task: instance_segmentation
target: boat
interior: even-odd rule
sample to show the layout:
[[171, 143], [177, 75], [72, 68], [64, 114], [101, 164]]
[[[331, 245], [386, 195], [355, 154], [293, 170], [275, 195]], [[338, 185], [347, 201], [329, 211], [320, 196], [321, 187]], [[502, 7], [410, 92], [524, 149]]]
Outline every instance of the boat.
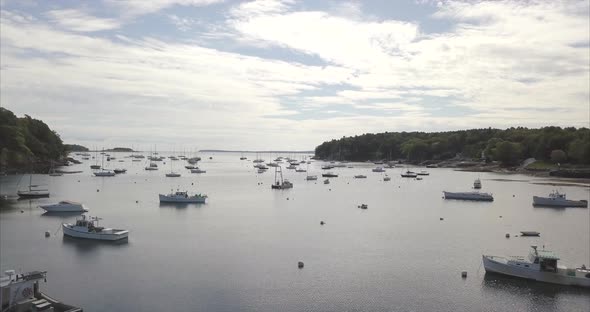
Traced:
[[81, 203], [70, 201], [59, 201], [61, 202], [54, 204], [42, 205], [38, 206], [48, 212], [84, 212], [88, 211]]
[[116, 174], [114, 171], [105, 169], [100, 170], [102, 171], [97, 171], [93, 173], [95, 176], [100, 177], [108, 177], [115, 176]]
[[265, 164], [269, 167], [278, 167], [279, 165], [279, 164], [275, 162], [272, 162]]
[[91, 165], [90, 168], [93, 169], [101, 169], [101, 166], [99, 165]]
[[495, 273], [542, 282], [555, 284], [585, 287], [590, 287], [590, 271], [584, 266], [577, 268], [568, 268], [564, 266], [558, 265], [559, 256], [555, 252], [543, 249], [539, 250], [537, 246], [531, 246], [532, 249], [527, 257], [517, 256], [506, 257], [502, 256], [482, 255], [482, 260], [486, 273]]
[[317, 176], [315, 175], [307, 175], [306, 178], [307, 181], [313, 181], [317, 180]]
[[373, 168], [372, 171], [373, 172], [385, 172], [385, 169], [381, 167], [375, 167], [377, 168]]
[[522, 237], [523, 236], [533, 236], [537, 237], [540, 236], [540, 232], [534, 231], [520, 231]]
[[101, 167], [102, 169], [99, 171], [93, 172], [94, 175], [98, 177], [108, 177], [115, 176], [116, 173], [114, 171], [110, 170], [104, 168], [104, 155], [103, 153]]
[[324, 173], [323, 172], [322, 177], [338, 177], [338, 174], [336, 174], [332, 172], [326, 172], [328, 173]]
[[329, 170], [334, 168], [334, 166], [330, 165], [325, 165], [320, 168], [324, 170]]
[[446, 199], [471, 200], [478, 201], [493, 201], [493, 195], [488, 193], [472, 192], [451, 192], [443, 191], [445, 200]]
[[[280, 166], [275, 168], [275, 180], [274, 184], [271, 185], [271, 189], [288, 189], [293, 188], [293, 184], [289, 181], [285, 179], [283, 179], [282, 170], [282, 166], [281, 168]], [[277, 179], [280, 178], [280, 180]], [[278, 172], [278, 177], [277, 175]]]
[[198, 168], [197, 166], [195, 169], [191, 169], [191, 173], [198, 173], [198, 174], [202, 173], [206, 173], [206, 171]]
[[560, 193], [556, 190], [551, 192], [548, 197], [533, 196], [533, 205], [538, 206], [561, 207], [581, 207], [585, 208], [588, 207], [588, 200], [568, 200], [565, 193]]
[[266, 170], [270, 168], [268, 167], [263, 164], [259, 163], [259, 164], [254, 165], [254, 167], [259, 169]]
[[170, 172], [171, 173], [166, 173], [165, 176], [168, 177], [180, 177], [181, 175], [180, 173]]
[[429, 174], [427, 171], [423, 170], [421, 170], [421, 171], [417, 173], [417, 175], [426, 176], [430, 175]]
[[291, 164], [290, 166], [286, 167], [286, 169], [297, 169], [297, 167], [295, 165]]
[[405, 171], [407, 172], [401, 174], [401, 177], [408, 178], [415, 178], [417, 177], [417, 173], [413, 172], [409, 170]]
[[148, 171], [153, 171], [158, 170], [158, 169], [157, 165], [156, 167], [150, 166], [146, 166], [148, 167], [143, 168]]
[[267, 169], [263, 169], [259, 168], [257, 169], [257, 173], [260, 173], [258, 174], [266, 172]]
[[189, 195], [187, 191], [178, 191], [165, 195], [163, 194], [159, 194], [159, 199], [160, 203], [205, 203], [208, 196], [201, 194]]
[[187, 169], [195, 169], [196, 167], [192, 165], [188, 165], [184, 167]]
[[431, 165], [426, 165], [426, 168], [437, 168], [438, 166], [434, 164], [429, 164]]
[[127, 169], [121, 168], [116, 168], [112, 171], [116, 174], [120, 174], [128, 172], [127, 171]]
[[476, 189], [481, 189], [482, 187], [481, 181], [479, 178], [475, 180], [473, 184], [473, 188]]
[[365, 175], [355, 175], [354, 178], [356, 179], [367, 178], [367, 176]]
[[423, 180], [423, 178], [421, 177], [416, 177], [415, 179], [419, 181]]
[[307, 172], [307, 170], [303, 169], [297, 169], [294, 171], [299, 172]]
[[388, 176], [384, 176], [383, 181], [390, 181], [391, 179], [392, 178]]
[[325, 179], [323, 183], [326, 184], [330, 184], [330, 180], [329, 179]]
[[106, 228], [99, 226], [99, 222], [100, 218], [87, 216], [85, 214], [78, 218], [74, 224], [68, 223], [63, 223], [62, 228], [64, 235], [72, 237], [90, 239], [99, 240], [114, 241], [128, 238], [129, 232], [128, 230], [120, 229]]
[[39, 311], [68, 312], [82, 312], [81, 308], [69, 305], [59, 301], [47, 295], [40, 290], [40, 282], [47, 280], [47, 271], [34, 271], [21, 274], [16, 274], [15, 270], [6, 270], [0, 280], [0, 293], [1, 311], [15, 312], [18, 311]]
[[39, 185], [33, 185], [32, 182], [32, 174], [30, 174], [30, 177], [28, 190], [19, 190], [18, 189], [17, 194], [19, 198], [36, 198], [49, 197], [50, 195], [48, 189], [38, 189]]

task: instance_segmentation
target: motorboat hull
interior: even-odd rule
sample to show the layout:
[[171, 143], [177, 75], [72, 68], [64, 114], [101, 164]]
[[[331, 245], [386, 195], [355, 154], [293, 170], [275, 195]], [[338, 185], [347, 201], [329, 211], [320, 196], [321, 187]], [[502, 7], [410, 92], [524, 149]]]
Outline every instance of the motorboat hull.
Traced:
[[183, 198], [185, 197], [180, 197], [170, 196], [159, 194], [159, 201], [162, 203], [205, 203], [206, 201], [206, 197], [189, 197]]
[[471, 193], [470, 192], [462, 193], [448, 192], [444, 191], [444, 198], [447, 199], [465, 200], [478, 201], [493, 201], [493, 196], [489, 194], [485, 193], [479, 193], [475, 192]]
[[556, 198], [545, 197], [533, 196], [533, 205], [539, 206], [558, 207], [579, 207], [588, 208], [588, 202], [584, 200], [577, 201], [575, 200], [571, 200]]
[[47, 211], [48, 212], [86, 212], [87, 210], [80, 204], [54, 204], [50, 205], [40, 205], [39, 207]]
[[[590, 287], [590, 274], [590, 270], [574, 269], [570, 269], [568, 270], [559, 268], [557, 273], [540, 271], [530, 268], [522, 267], [518, 267], [504, 263], [506, 258], [486, 255], [482, 256], [484, 268], [488, 272], [495, 273], [515, 277], [549, 283], [564, 285], [586, 287]], [[567, 276], [567, 271], [571, 272], [575, 272], [575, 276]]]
[[103, 230], [102, 232], [92, 232], [80, 231], [76, 230], [73, 226], [66, 224], [62, 224], [62, 229], [64, 234], [71, 237], [88, 239], [110, 241], [115, 241], [128, 238], [129, 231], [120, 229]]
[[17, 193], [18, 197], [23, 198], [40, 198], [49, 197], [50, 195], [51, 194], [47, 191], [18, 191]]

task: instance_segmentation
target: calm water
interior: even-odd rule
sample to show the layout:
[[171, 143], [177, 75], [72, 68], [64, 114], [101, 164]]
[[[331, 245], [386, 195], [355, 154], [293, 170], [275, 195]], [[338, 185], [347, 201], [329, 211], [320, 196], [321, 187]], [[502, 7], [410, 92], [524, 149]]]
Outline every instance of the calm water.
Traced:
[[[48, 282], [41, 287], [50, 295], [90, 311], [159, 311], [172, 310], [211, 311], [589, 311], [590, 293], [586, 290], [548, 285], [486, 275], [481, 263], [481, 253], [504, 255], [526, 255], [531, 244], [543, 245], [556, 251], [568, 266], [590, 265], [589, 210], [581, 208], [559, 209], [532, 207], [532, 195], [547, 194], [556, 186], [535, 184], [548, 181], [526, 176], [458, 172], [447, 169], [428, 169], [431, 174], [420, 181], [400, 178], [401, 169], [387, 169], [392, 181], [383, 183], [381, 174], [371, 172], [372, 164], [354, 164], [355, 168], [334, 168], [340, 177], [331, 179], [331, 185], [305, 180], [305, 174], [284, 169], [286, 177], [296, 184], [292, 190], [270, 190], [274, 175], [272, 169], [264, 174], [256, 174], [250, 161], [239, 161], [239, 154], [202, 154], [203, 160], [199, 165], [208, 172], [200, 175], [186, 172], [183, 161], [172, 162], [176, 170], [183, 173], [182, 178], [165, 178], [164, 173], [170, 171], [170, 163], [161, 164], [159, 171], [144, 172], [145, 162], [132, 162], [122, 154], [116, 156], [126, 162], [111, 161], [110, 167], [127, 167], [129, 173], [110, 178], [93, 177], [88, 167], [93, 161], [66, 168], [85, 172], [61, 177], [34, 176], [34, 183], [49, 183], [50, 199], [16, 201], [0, 213], [0, 270], [48, 270]], [[65, 199], [83, 202], [93, 215], [101, 216], [103, 226], [131, 229], [130, 238], [124, 245], [63, 238], [60, 228], [62, 222], [75, 220], [75, 216], [45, 215], [37, 205]], [[477, 176], [482, 178], [483, 191], [495, 193], [493, 204], [442, 200], [442, 190], [468, 190]], [[178, 187], [208, 194], [209, 202], [203, 205], [160, 205], [157, 195]], [[560, 186], [571, 199], [589, 199], [589, 187]], [[0, 193], [15, 195], [19, 176], [2, 177]], [[521, 230], [535, 230], [542, 233], [540, 238], [505, 237], [506, 233], [517, 234]], [[312, 174], [321, 174], [319, 162], [308, 166]], [[368, 179], [353, 179], [354, 174], [366, 174]], [[305, 261], [305, 268], [297, 269], [297, 261]], [[368, 204], [368, 210], [357, 209], [362, 202]], [[460, 271], [468, 271], [467, 279], [461, 279]], [[52, 237], [44, 238], [44, 231], [52, 231]]]

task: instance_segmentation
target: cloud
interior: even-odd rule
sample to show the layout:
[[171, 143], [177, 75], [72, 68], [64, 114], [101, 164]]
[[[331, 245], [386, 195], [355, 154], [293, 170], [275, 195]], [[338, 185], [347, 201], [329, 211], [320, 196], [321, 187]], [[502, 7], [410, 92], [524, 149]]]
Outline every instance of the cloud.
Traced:
[[45, 16], [49, 18], [51, 22], [55, 23], [62, 28], [74, 31], [83, 32], [92, 32], [116, 29], [120, 27], [121, 23], [115, 19], [107, 18], [98, 18], [76, 9], [65, 9], [61, 10], [52, 10], [45, 13]]
[[205, 6], [225, 1], [223, 0], [106, 0], [105, 2], [115, 8], [119, 9], [124, 16], [136, 16], [158, 12], [159, 11], [174, 6]]

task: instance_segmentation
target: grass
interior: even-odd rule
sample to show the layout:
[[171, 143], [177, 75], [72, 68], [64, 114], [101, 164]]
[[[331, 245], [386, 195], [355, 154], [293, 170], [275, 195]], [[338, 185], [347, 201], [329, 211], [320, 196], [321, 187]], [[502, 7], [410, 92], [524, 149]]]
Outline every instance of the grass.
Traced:
[[548, 170], [557, 168], [557, 165], [550, 162], [540, 161], [534, 161], [536, 162], [529, 164], [530, 165], [526, 166], [526, 169], [539, 170]]

